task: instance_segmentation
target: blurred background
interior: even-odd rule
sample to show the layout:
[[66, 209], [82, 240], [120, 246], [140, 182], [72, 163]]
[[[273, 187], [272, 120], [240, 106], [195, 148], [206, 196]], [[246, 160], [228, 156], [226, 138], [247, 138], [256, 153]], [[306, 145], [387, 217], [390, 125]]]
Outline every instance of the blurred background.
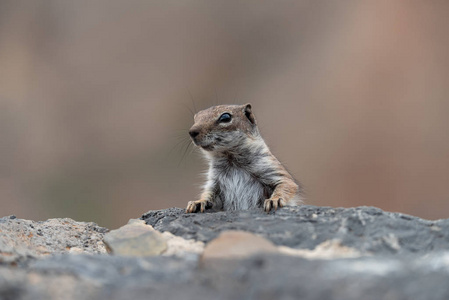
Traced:
[[187, 132], [193, 121], [190, 110], [199, 110], [215, 104], [252, 103], [263, 136], [274, 153], [305, 186], [308, 204], [345, 207], [367, 205], [432, 219], [449, 218], [449, 1], [233, 1], [53, 0], [0, 0], [0, 216], [14, 214], [21, 218], [40, 220], [58, 217], [70, 217], [80, 221], [93, 221], [109, 228], [115, 228], [151, 209], [182, 207], [199, 195], [205, 165], [199, 152], [187, 148]]

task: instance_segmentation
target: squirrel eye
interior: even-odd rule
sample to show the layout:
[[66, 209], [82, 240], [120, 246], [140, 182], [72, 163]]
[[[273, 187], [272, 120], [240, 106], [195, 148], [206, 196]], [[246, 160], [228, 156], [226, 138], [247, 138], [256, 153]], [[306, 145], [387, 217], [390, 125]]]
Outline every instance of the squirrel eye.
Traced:
[[218, 120], [219, 123], [227, 123], [231, 121], [231, 115], [229, 113], [226, 113], [222, 114]]

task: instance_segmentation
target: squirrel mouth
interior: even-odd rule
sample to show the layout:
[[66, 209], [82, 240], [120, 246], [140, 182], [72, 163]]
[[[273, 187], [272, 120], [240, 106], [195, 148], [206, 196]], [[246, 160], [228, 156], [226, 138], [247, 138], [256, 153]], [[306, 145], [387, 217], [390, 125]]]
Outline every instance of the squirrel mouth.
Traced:
[[212, 151], [214, 148], [214, 143], [212, 142], [207, 143], [209, 144], [204, 143], [204, 141], [193, 138], [193, 143], [197, 146], [207, 151]]
[[200, 145], [201, 148], [207, 151], [212, 151], [213, 149], [213, 144], [209, 144], [207, 145]]

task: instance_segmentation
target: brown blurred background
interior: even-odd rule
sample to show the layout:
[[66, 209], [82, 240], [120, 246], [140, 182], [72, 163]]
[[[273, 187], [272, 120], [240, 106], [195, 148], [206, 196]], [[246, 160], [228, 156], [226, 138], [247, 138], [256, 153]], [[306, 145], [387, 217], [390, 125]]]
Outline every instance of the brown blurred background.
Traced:
[[449, 218], [449, 1], [192, 1], [142, 1], [0, 0], [0, 216], [15, 214], [19, 217], [38, 220], [55, 217], [69, 217], [82, 221], [93, 221], [110, 228], [117, 227], [149, 210], [185, 205], [196, 198], [205, 166], [199, 154], [186, 149], [183, 141], [192, 122], [191, 109], [200, 109], [219, 103], [252, 103], [264, 138], [275, 154], [305, 186], [309, 204], [328, 206], [376, 206], [386, 210], [399, 211], [431, 219]]

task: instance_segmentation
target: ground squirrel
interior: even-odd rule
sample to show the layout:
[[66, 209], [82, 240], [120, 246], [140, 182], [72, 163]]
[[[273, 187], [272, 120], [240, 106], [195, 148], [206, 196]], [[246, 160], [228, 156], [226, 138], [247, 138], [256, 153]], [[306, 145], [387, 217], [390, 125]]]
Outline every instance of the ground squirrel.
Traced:
[[270, 151], [260, 134], [250, 104], [244, 105], [223, 105], [215, 106], [199, 112], [194, 116], [194, 123], [189, 132], [194, 144], [200, 148], [209, 162], [209, 168], [206, 181], [199, 201], [189, 201], [186, 209], [186, 213], [203, 212], [208, 208], [227, 210], [239, 210], [263, 207], [266, 212], [287, 205], [301, 205], [301, 189], [296, 181]]

